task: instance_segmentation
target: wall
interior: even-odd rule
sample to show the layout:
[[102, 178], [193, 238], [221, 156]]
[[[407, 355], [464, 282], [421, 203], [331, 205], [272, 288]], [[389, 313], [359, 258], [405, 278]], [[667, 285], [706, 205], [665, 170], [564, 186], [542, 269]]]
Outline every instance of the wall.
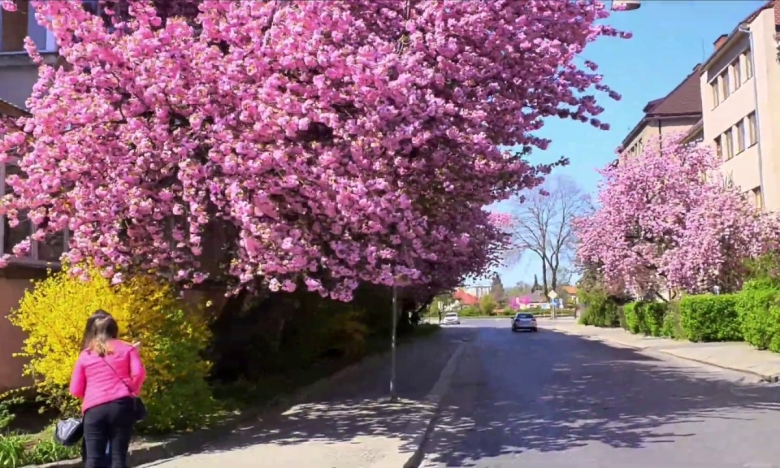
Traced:
[[754, 37], [755, 74], [758, 99], [759, 133], [760, 138], [759, 142], [763, 167], [764, 187], [764, 202], [766, 209], [774, 211], [780, 210], [780, 146], [777, 137], [780, 126], [780, 87], [776, 84], [780, 83], [780, 66], [777, 62], [777, 52], [775, 39], [775, 21], [774, 12], [770, 9], [764, 11], [751, 25]]
[[13, 354], [20, 351], [26, 335], [18, 328], [12, 325], [7, 318], [8, 312], [17, 307], [27, 288], [31, 286], [30, 280], [24, 279], [18, 279], [0, 278], [0, 313], [2, 317], [0, 321], [0, 393], [8, 390], [30, 385], [30, 380], [22, 377], [23, 359], [14, 357]]
[[[723, 162], [720, 170], [736, 185], [746, 191], [761, 187], [764, 207], [773, 211], [780, 210], [780, 149], [775, 138], [780, 122], [780, 90], [776, 85], [780, 80], [780, 69], [776, 61], [775, 22], [774, 11], [769, 9], [764, 11], [749, 25], [753, 35], [753, 48], [752, 52], [754, 68], [753, 77], [744, 81], [736, 89], [732, 79], [732, 92], [726, 99], [715, 105], [710, 83], [743, 53], [751, 47], [749, 35], [739, 32], [723, 46], [722, 55], [712, 62], [703, 73], [701, 78], [702, 100], [704, 111], [704, 138], [707, 143], [713, 145], [715, 138], [726, 132], [740, 120], [755, 111], [758, 117], [758, 144], [751, 146], [746, 141], [745, 150], [739, 153], [734, 139], [734, 157]], [[742, 76], [746, 76], [743, 63]]]
[[[38, 79], [38, 71], [36, 66], [32, 65], [8, 65], [4, 66], [0, 62], [0, 98], [22, 108], [26, 108], [25, 101], [31, 94], [33, 87]], [[24, 59], [20, 56], [19, 59]]]
[[689, 117], [687, 118], [664, 118], [661, 122], [660, 130], [659, 132], [658, 121], [652, 120], [644, 124], [643, 128], [638, 132], [634, 139], [629, 142], [625, 145], [625, 151], [632, 151], [641, 140], [642, 144], [644, 148], [650, 140], [661, 135], [665, 136], [677, 133], [685, 133], [700, 120], [698, 117]]

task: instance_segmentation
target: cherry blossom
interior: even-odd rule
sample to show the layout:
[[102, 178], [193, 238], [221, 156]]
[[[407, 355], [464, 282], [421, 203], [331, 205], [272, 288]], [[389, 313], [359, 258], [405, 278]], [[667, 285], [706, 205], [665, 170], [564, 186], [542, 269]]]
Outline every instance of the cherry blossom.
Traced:
[[619, 99], [589, 62], [579, 69], [574, 58], [600, 36], [629, 36], [601, 23], [609, 12], [596, 0], [501, 0], [485, 2], [399, 0], [307, 1], [201, 1], [185, 16], [162, 7], [172, 2], [129, 1], [108, 11], [108, 21], [83, 10], [77, 1], [33, 1], [37, 19], [53, 32], [67, 66], [55, 69], [41, 63], [30, 42], [29, 52], [40, 62], [40, 79], [27, 103], [32, 117], [19, 119], [0, 145], [0, 159], [19, 154], [25, 178], [8, 178], [14, 192], [5, 198], [2, 210], [12, 219], [28, 209], [40, 237], [69, 229], [71, 242], [64, 258], [72, 263], [90, 258], [112, 278], [132, 269], [157, 273], [187, 285], [207, 279], [231, 280], [235, 286], [291, 291], [298, 285], [346, 301], [360, 282], [389, 285], [401, 273], [417, 284], [455, 286], [463, 276], [486, 268], [498, 259], [504, 237], [485, 207], [539, 183], [552, 167], [566, 161], [534, 166], [524, 158], [533, 148], [544, 150], [550, 142], [535, 135], [547, 117], [569, 118], [607, 129], [597, 117], [603, 110], [588, 89]]
[[710, 147], [702, 144], [680, 144], [681, 135], [671, 135], [650, 141], [640, 156], [620, 155], [617, 166], [610, 166], [600, 172], [604, 177], [598, 196], [600, 208], [590, 216], [578, 219], [575, 223], [579, 240], [577, 255], [580, 263], [598, 265], [607, 286], [614, 291], [629, 291], [641, 294], [680, 290], [691, 293], [710, 292], [715, 285], [725, 291], [737, 289], [742, 278], [744, 259], [757, 256], [777, 246], [778, 220], [775, 214], [758, 212], [738, 187], [727, 184], [718, 168], [720, 162]]

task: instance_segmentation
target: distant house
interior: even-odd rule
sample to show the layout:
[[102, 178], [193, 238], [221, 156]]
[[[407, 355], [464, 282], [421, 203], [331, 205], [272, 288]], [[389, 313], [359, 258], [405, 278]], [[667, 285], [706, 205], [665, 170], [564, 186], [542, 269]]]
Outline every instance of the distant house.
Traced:
[[480, 301], [478, 297], [465, 291], [461, 289], [459, 289], [453, 294], [453, 298], [460, 302], [464, 306], [479, 305]]
[[472, 285], [470, 286], [464, 286], [461, 290], [468, 294], [477, 298], [480, 298], [487, 295], [491, 293], [491, 286]]
[[536, 291], [526, 295], [514, 298], [510, 302], [510, 306], [514, 309], [522, 309], [539, 308], [544, 305], [548, 304], [548, 300], [546, 299], [541, 291]]
[[564, 292], [567, 297], [565, 302], [572, 304], [579, 304], [578, 295], [578, 291], [577, 287], [573, 286], [562, 286], [560, 289]]

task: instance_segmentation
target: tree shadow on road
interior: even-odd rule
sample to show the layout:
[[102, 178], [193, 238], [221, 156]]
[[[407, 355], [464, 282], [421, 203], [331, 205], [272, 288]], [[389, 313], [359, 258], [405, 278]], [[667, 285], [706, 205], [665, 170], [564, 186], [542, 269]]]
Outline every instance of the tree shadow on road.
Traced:
[[[450, 395], [445, 401], [437, 422], [436, 435], [426, 446], [432, 460], [448, 467], [484, 466], [486, 459], [516, 455], [533, 451], [539, 453], [561, 452], [597, 443], [620, 449], [637, 449], [656, 444], [668, 444], [696, 435], [698, 425], [715, 420], [729, 420], [730, 424], [751, 420], [763, 413], [780, 410], [780, 386], [735, 380], [734, 375], [673, 361], [657, 359], [630, 349], [612, 347], [599, 342], [548, 331], [544, 339], [537, 338], [507, 370], [525, 376], [521, 378], [506, 377], [504, 383], [497, 382], [503, 375], [487, 371], [483, 361], [487, 353], [498, 359], [508, 358], [498, 348], [491, 353], [484, 350], [464, 356]], [[537, 361], [534, 365], [524, 365], [522, 360]], [[489, 381], [491, 389], [479, 387]], [[549, 346], [555, 346], [558, 351], [550, 352]], [[505, 389], [495, 393], [495, 388]]]
[[[300, 398], [295, 405], [282, 413], [268, 413], [259, 418], [247, 422], [227, 436], [190, 451], [188, 455], [212, 456], [240, 450], [270, 448], [273, 453], [283, 458], [295, 453], [296, 447], [304, 443], [317, 445], [316, 451], [322, 455], [340, 459], [341, 464], [331, 465], [328, 460], [321, 460], [322, 465], [355, 468], [368, 467], [381, 450], [394, 449], [408, 459], [415, 450], [414, 438], [424, 431], [435, 412], [435, 407], [427, 401], [427, 397], [450, 358], [461, 345], [475, 335], [476, 331], [462, 328], [441, 331], [435, 336], [409, 342], [398, 348], [397, 383], [398, 401], [392, 402], [388, 399], [390, 370], [388, 355], [380, 355], [369, 358], [349, 372]], [[264, 461], [265, 465], [260, 463], [241, 466], [272, 466], [272, 462]], [[365, 457], [365, 464], [356, 465], [354, 460]], [[354, 454], [343, 454], [354, 449]], [[280, 448], [286, 448], [283, 454]]]
[[[425, 447], [435, 461], [449, 467], [469, 467], [487, 459], [532, 451], [543, 453], [561, 452], [597, 442], [616, 448], [636, 449], [655, 444], [671, 443], [695, 434], [697, 424], [715, 419], [736, 421], [780, 407], [780, 388], [767, 384], [740, 383], [714, 377], [714, 372], [674, 364], [627, 349], [610, 347], [601, 343], [550, 331], [519, 337], [503, 329], [482, 329], [477, 344], [467, 346], [437, 420], [435, 434]], [[402, 403], [389, 403], [386, 397], [386, 380], [375, 378], [388, 363], [377, 360], [372, 369], [365, 369], [308, 398], [285, 413], [249, 422], [229, 436], [193, 451], [200, 454], [219, 454], [250, 447], [292, 448], [305, 443], [315, 443], [323, 450], [343, 450], [368, 444], [369, 438], [390, 441], [383, 447], [393, 447], [410, 456], [417, 447], [413, 443], [435, 411], [424, 399], [435, 383], [447, 359], [459, 345], [458, 338], [470, 332], [461, 330], [442, 332], [453, 339], [437, 347], [409, 346], [399, 368], [399, 391]], [[358, 468], [371, 466], [368, 458], [364, 464], [323, 462], [322, 466]]]

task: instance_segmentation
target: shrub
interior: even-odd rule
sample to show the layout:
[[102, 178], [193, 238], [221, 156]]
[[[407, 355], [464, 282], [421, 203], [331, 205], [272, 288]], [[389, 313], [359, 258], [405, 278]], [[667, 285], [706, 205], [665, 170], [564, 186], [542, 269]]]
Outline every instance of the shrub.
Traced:
[[728, 294], [720, 295], [700, 295], [686, 296], [680, 302], [680, 323], [686, 337], [690, 340], [696, 342], [731, 341], [741, 341], [743, 337], [740, 318], [736, 308], [737, 302], [737, 296]]
[[492, 315], [497, 307], [497, 304], [495, 300], [492, 295], [484, 295], [480, 300], [480, 309], [483, 315]]
[[640, 318], [639, 314], [637, 310], [639, 303], [637, 302], [631, 302], [633, 303], [626, 304], [623, 308], [624, 315], [625, 319], [625, 328], [630, 332], [636, 334], [640, 332]]
[[780, 308], [780, 289], [772, 282], [765, 279], [759, 279], [746, 282], [742, 290], [737, 296], [736, 308], [740, 316], [744, 340], [759, 349], [769, 349], [776, 352], [780, 352]]
[[664, 314], [661, 332], [661, 336], [664, 337], [676, 339], [686, 339], [685, 334], [680, 321], [680, 311], [679, 302], [670, 302], [667, 306], [666, 313]]
[[123, 339], [129, 342], [141, 341], [141, 352], [148, 374], [143, 393], [150, 415], [140, 428], [149, 432], [160, 432], [200, 427], [213, 412], [214, 402], [205, 379], [210, 369], [210, 364], [199, 356], [209, 343], [210, 335], [207, 322], [199, 309], [186, 307], [170, 286], [147, 277], [134, 277], [114, 287], [94, 269], [86, 269], [87, 282], [69, 274], [67, 269], [37, 283], [35, 289], [26, 291], [18, 309], [12, 312], [10, 321], [28, 333], [20, 356], [28, 359], [24, 372], [33, 378], [35, 387], [46, 405], [66, 415], [78, 412], [79, 403], [69, 395], [69, 383], [72, 369], [80, 352], [83, 328], [87, 318], [97, 309], [105, 309], [117, 319]]
[[472, 305], [463, 308], [459, 313], [459, 315], [464, 316], [478, 316], [482, 313], [479, 307]]
[[657, 337], [662, 335], [663, 322], [667, 309], [667, 303], [638, 301], [625, 305], [623, 309], [625, 318], [626, 329], [635, 334], [639, 333]]
[[584, 325], [591, 325], [599, 327], [605, 327], [614, 328], [620, 326], [619, 306], [604, 293], [600, 291], [595, 291], [585, 295], [585, 308], [578, 322]]

